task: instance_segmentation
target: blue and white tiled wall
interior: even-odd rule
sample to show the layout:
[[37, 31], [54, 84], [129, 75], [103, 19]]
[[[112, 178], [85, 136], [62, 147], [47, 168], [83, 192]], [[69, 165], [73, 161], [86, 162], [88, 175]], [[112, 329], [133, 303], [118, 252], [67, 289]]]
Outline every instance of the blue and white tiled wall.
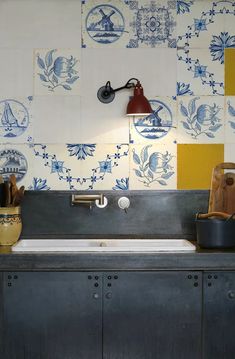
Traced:
[[[19, 184], [33, 190], [144, 189], [177, 189], [177, 143], [224, 143], [227, 156], [232, 160], [235, 146], [235, 98], [224, 97], [224, 48], [235, 47], [235, 1], [187, 0], [183, 1], [169, 0], [42, 0], [0, 0], [0, 171], [5, 179], [12, 173], [16, 174]], [[154, 114], [146, 118], [128, 119], [125, 115], [125, 107], [131, 92], [126, 90], [117, 93], [113, 103], [103, 104], [97, 100], [97, 90], [109, 80], [114, 89], [123, 85], [132, 77], [139, 78], [144, 87], [145, 94], [151, 101]]]

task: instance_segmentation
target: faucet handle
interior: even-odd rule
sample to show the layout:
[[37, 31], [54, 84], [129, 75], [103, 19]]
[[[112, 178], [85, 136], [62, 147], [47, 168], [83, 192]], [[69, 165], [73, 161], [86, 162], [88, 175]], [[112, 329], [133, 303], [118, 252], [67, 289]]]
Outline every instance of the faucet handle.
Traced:
[[120, 197], [118, 201], [118, 205], [120, 209], [123, 209], [127, 214], [127, 210], [130, 206], [130, 202], [129, 198], [125, 197]]

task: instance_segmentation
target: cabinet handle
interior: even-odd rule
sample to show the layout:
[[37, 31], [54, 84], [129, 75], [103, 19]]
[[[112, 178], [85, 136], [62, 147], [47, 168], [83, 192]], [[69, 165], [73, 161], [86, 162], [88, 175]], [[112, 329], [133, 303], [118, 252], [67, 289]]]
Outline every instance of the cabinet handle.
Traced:
[[228, 295], [229, 299], [235, 299], [235, 292], [233, 290], [229, 290], [231, 291], [228, 291]]
[[111, 299], [112, 297], [112, 293], [111, 292], [107, 292], [105, 296], [106, 296], [106, 299]]
[[99, 294], [98, 293], [94, 293], [93, 296], [94, 299], [98, 299], [99, 298]]

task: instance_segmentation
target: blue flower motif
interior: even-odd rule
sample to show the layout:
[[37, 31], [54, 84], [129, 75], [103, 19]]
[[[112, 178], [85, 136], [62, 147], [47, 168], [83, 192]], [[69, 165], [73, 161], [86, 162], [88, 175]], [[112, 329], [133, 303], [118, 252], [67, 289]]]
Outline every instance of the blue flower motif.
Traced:
[[116, 179], [116, 185], [111, 189], [116, 190], [128, 190], [129, 188], [129, 178], [123, 178], [119, 179]]
[[72, 86], [80, 77], [76, 74], [79, 72], [73, 68], [77, 63], [79, 61], [72, 56], [69, 58], [62, 56], [57, 57], [55, 60], [53, 59], [54, 53], [58, 50], [54, 49], [47, 52], [44, 59], [37, 53], [37, 64], [41, 72], [38, 73], [39, 77], [43, 84], [45, 86], [50, 90], [48, 91], [54, 92], [56, 88], [61, 87], [68, 91], [72, 90], [71, 84]]
[[205, 31], [207, 30], [206, 25], [206, 19], [194, 19], [195, 32], [196, 31]]
[[32, 190], [50, 190], [50, 186], [49, 188], [46, 183], [48, 181], [45, 179], [35, 177], [34, 176], [33, 181], [32, 185], [27, 189]]
[[51, 161], [51, 173], [63, 173], [63, 163], [65, 162], [61, 161]]
[[93, 152], [95, 151], [96, 147], [96, 145], [94, 144], [67, 144], [67, 148], [70, 154], [70, 156], [77, 156], [77, 159], [80, 160], [86, 160], [84, 159], [88, 156], [93, 156]]
[[100, 173], [112, 173], [112, 162], [110, 161], [99, 161]]
[[177, 82], [177, 96], [190, 95], [195, 95], [192, 93], [194, 92], [190, 90], [190, 84], [186, 84], [182, 82]]
[[235, 36], [229, 36], [228, 32], [223, 32], [218, 36], [216, 36], [214, 35], [209, 48], [212, 56], [214, 61], [218, 60], [222, 65], [224, 62], [224, 49], [227, 48], [235, 48]]
[[207, 66], [197, 65], [195, 65], [194, 70], [194, 78], [202, 77], [206, 77], [206, 72]]
[[75, 70], [74, 69], [75, 64], [76, 66], [77, 61], [72, 55], [69, 59], [61, 56], [59, 58], [58, 56], [54, 62], [53, 70], [56, 76], [61, 78], [65, 78], [69, 77], [70, 78], [75, 74], [78, 72]]
[[187, 0], [185, 1], [178, 1], [176, 2], [177, 10], [177, 14], [184, 13], [189, 13], [190, 11], [190, 7], [194, 2], [194, 0]]

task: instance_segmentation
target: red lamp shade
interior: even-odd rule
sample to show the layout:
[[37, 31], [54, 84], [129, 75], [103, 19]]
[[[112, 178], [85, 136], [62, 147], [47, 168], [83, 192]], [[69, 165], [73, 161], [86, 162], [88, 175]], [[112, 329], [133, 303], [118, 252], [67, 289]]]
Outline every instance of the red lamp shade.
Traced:
[[126, 114], [129, 116], [133, 116], [137, 115], [142, 116], [146, 116], [152, 113], [153, 112], [150, 104], [146, 97], [144, 95], [143, 88], [139, 81], [137, 81], [137, 83], [134, 88], [134, 95], [132, 99], [128, 102]]

